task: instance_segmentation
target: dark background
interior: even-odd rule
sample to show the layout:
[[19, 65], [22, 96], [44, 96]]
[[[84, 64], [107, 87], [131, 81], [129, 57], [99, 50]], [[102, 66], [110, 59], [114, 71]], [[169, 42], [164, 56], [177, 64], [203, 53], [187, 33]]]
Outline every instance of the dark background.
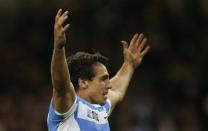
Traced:
[[80, 50], [91, 52], [95, 50], [110, 58], [111, 65], [109, 71], [113, 76], [121, 65], [123, 60], [122, 51], [121, 40], [130, 40], [133, 34], [137, 32], [143, 32], [148, 38], [148, 43], [152, 48], [143, 61], [142, 65], [137, 69], [132, 80], [127, 94], [124, 101], [117, 106], [110, 118], [111, 131], [208, 131], [208, 82], [207, 78], [208, 54], [208, 0], [49, 0], [0, 0], [0, 98], [0, 131], [47, 131], [47, 114], [52, 92], [50, 76], [50, 64], [53, 46], [53, 27], [55, 15], [58, 9], [69, 10], [70, 16], [68, 23], [71, 24], [69, 32], [67, 32], [68, 39], [67, 49], [68, 55]]

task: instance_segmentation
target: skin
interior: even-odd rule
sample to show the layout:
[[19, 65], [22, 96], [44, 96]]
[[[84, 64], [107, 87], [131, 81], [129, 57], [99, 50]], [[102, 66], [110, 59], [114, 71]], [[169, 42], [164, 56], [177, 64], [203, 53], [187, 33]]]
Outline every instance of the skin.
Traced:
[[146, 46], [147, 39], [141, 34], [136, 33], [132, 38], [130, 42], [125, 41], [121, 41], [123, 44], [123, 53], [124, 61], [121, 67], [113, 78], [109, 80], [109, 74], [106, 68], [103, 64], [99, 63], [94, 64], [93, 68], [95, 72], [95, 77], [91, 80], [87, 80], [79, 79], [78, 81], [79, 89], [76, 93], [73, 86], [71, 82], [66, 60], [65, 51], [66, 38], [65, 33], [69, 29], [69, 24], [64, 25], [69, 16], [69, 12], [67, 11], [64, 12], [60, 9], [57, 13], [55, 18], [54, 31], [54, 46], [51, 64], [51, 75], [53, 88], [53, 92], [52, 101], [55, 108], [59, 113], [64, 113], [70, 109], [74, 102], [77, 95], [89, 102], [93, 104], [99, 104], [104, 105], [108, 97], [111, 102], [111, 113], [114, 108], [118, 102], [122, 101], [124, 97], [128, 87], [130, 81], [136, 68], [140, 65], [142, 61], [144, 56], [146, 55], [150, 48], [149, 46]]
[[111, 87], [109, 78], [109, 74], [106, 68], [103, 64], [99, 63], [96, 63], [93, 67], [95, 71], [95, 77], [91, 80], [83, 80], [78, 82], [82, 82], [84, 83], [78, 84], [82, 86], [80, 87], [77, 93], [78, 95], [86, 100], [91, 103], [96, 104], [101, 104], [101, 105], [105, 104], [108, 96], [109, 89], [113, 88]]
[[66, 38], [65, 33], [68, 28], [69, 28], [69, 24], [63, 26], [63, 23], [67, 20], [69, 12], [67, 11], [66, 10], [63, 14], [61, 8], [57, 13], [55, 18], [54, 31], [54, 46], [51, 64], [51, 76], [53, 88], [52, 100], [54, 107], [58, 112], [63, 113], [67, 111], [72, 105], [75, 99], [75, 91], [70, 79], [70, 77], [67, 63], [66, 59], [65, 50]]

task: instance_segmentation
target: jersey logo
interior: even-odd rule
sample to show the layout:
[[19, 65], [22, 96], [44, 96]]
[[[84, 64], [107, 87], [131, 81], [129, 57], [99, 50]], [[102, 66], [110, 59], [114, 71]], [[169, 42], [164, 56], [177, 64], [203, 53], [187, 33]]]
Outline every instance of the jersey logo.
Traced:
[[93, 122], [95, 122], [97, 124], [104, 124], [108, 123], [108, 115], [105, 109], [103, 108], [102, 110], [101, 107], [99, 112], [98, 109], [93, 109], [87, 105], [81, 102], [79, 102], [78, 109], [77, 117], [79, 118]]
[[99, 122], [98, 113], [92, 110], [90, 110], [88, 109], [87, 113], [87, 117], [88, 117], [95, 120]]

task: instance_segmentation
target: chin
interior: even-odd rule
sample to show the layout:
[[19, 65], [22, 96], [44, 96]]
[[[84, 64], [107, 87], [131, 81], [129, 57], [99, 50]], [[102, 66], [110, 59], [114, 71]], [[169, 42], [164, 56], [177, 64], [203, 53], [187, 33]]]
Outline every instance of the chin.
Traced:
[[106, 100], [105, 100], [101, 102], [100, 101], [100, 105], [105, 105], [106, 104]]
[[99, 104], [103, 106], [104, 104], [105, 106], [105, 101], [103, 104], [103, 102]]

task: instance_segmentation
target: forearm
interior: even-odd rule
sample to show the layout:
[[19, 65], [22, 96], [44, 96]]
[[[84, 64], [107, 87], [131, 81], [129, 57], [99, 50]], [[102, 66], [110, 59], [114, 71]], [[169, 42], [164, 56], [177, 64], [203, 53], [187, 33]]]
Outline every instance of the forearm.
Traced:
[[121, 101], [125, 95], [126, 92], [128, 88], [128, 86], [133, 75], [134, 69], [132, 66], [126, 63], [125, 62], [115, 76], [111, 79], [112, 91], [113, 91], [118, 94], [118, 101]]
[[62, 49], [58, 49], [54, 47], [53, 52], [52, 60], [51, 65], [51, 74], [53, 87], [58, 90], [63, 89], [61, 88], [66, 88], [68, 84], [71, 84], [69, 83], [70, 77], [69, 72], [66, 60], [65, 51], [64, 46]]

